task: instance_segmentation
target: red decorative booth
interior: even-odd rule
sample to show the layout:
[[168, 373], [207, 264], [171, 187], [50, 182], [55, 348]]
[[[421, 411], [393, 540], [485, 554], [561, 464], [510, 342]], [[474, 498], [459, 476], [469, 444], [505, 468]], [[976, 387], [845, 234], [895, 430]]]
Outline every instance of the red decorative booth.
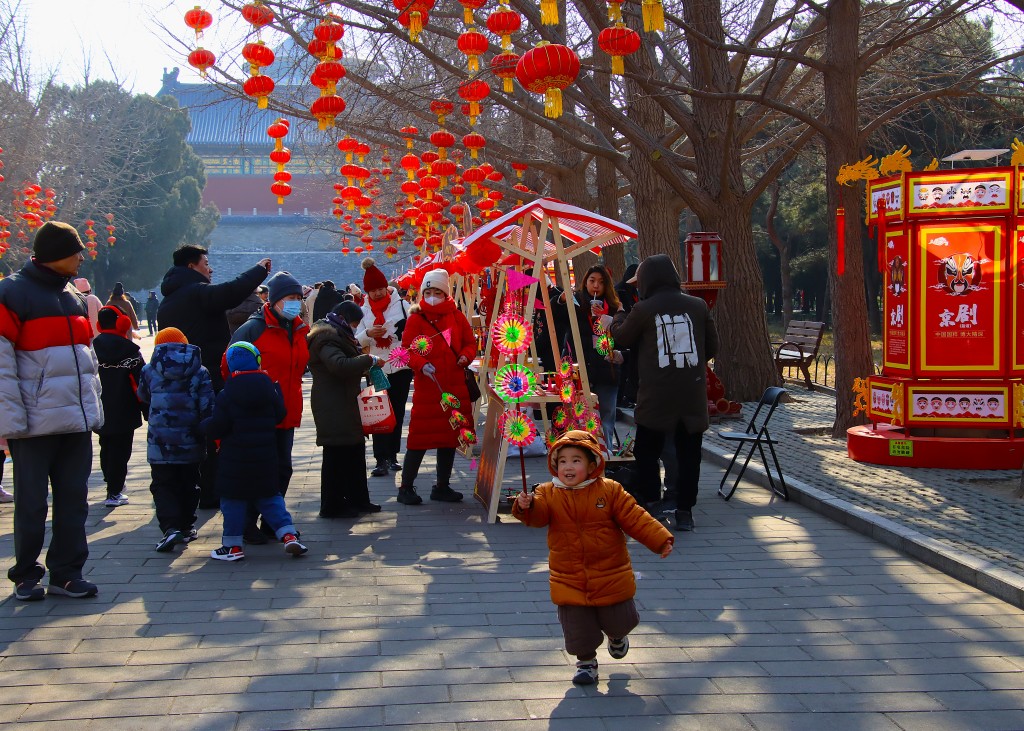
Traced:
[[1024, 219], [1020, 219], [1024, 176], [1015, 168], [974, 168], [905, 173], [868, 182], [869, 225], [876, 227], [880, 246], [878, 264], [884, 274], [883, 373], [857, 380], [855, 405], [868, 414], [872, 424], [848, 430], [848, 453], [855, 460], [880, 464], [975, 469], [1020, 469], [1024, 460], [1024, 385]]

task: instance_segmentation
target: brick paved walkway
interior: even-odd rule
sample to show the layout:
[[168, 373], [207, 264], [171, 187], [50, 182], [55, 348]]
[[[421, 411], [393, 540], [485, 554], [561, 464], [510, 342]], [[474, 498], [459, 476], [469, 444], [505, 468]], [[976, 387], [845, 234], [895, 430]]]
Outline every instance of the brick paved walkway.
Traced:
[[[982, 471], [887, 467], [854, 462], [847, 455], [845, 441], [829, 437], [834, 416], [835, 396], [794, 387], [790, 390], [793, 400], [783, 405], [773, 418], [772, 435], [782, 442], [778, 449], [785, 475], [924, 537], [920, 542], [935, 541], [948, 548], [960, 563], [1006, 582], [1001, 595], [1021, 604], [1021, 593], [1012, 589], [1024, 587], [1024, 502], [1013, 496], [1020, 482], [1020, 471]], [[733, 450], [715, 435], [716, 425], [706, 436], [705, 445], [730, 456]], [[749, 416], [752, 405], [745, 405], [744, 413]]]
[[[1024, 612], [793, 503], [773, 502], [755, 485], [743, 485], [729, 504], [714, 496], [721, 469], [706, 465], [695, 533], [679, 535], [676, 553], [664, 561], [632, 544], [643, 624], [634, 633], [629, 657], [616, 662], [600, 651], [602, 678], [596, 688], [575, 689], [547, 588], [545, 535], [515, 523], [483, 525], [478, 504], [399, 506], [393, 479], [371, 479], [372, 495], [385, 503], [383, 513], [356, 521], [318, 521], [318, 454], [308, 418], [296, 441], [296, 472], [288, 500], [311, 551], [304, 559], [288, 559], [277, 545], [249, 548], [247, 561], [225, 565], [206, 558], [219, 543], [220, 517], [204, 512], [199, 540], [175, 555], [158, 554], [141, 431], [130, 475], [130, 505], [108, 511], [98, 474], [91, 482], [89, 577], [102, 588], [96, 600], [49, 599], [36, 604], [0, 601], [0, 728], [53, 729], [52, 721], [74, 721], [86, 729], [231, 729], [412, 728], [434, 731], [560, 729], [798, 729], [1024, 729]], [[0, 506], [0, 554], [12, 555], [10, 505]], [[467, 462], [458, 458], [456, 487], [468, 488]], [[543, 459], [528, 460], [531, 479], [542, 479]], [[429, 463], [419, 489], [429, 490]]]

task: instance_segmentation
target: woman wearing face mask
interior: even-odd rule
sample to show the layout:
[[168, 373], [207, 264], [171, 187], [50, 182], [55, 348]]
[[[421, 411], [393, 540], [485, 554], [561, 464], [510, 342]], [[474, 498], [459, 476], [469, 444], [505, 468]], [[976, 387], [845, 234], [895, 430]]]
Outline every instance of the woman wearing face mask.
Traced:
[[[309, 358], [306, 336], [310, 330], [301, 317], [302, 299], [302, 286], [289, 272], [279, 272], [266, 280], [269, 301], [236, 330], [230, 342], [246, 341], [254, 344], [262, 355], [262, 368], [281, 389], [288, 412], [276, 430], [279, 472], [279, 489], [282, 496], [286, 494], [292, 471], [291, 455], [295, 428], [300, 425], [303, 408], [302, 380]], [[259, 537], [250, 530], [246, 535], [247, 543], [259, 542]], [[227, 364], [222, 363], [222, 372]]]
[[[423, 501], [416, 492], [414, 483], [426, 450], [437, 449], [437, 480], [430, 494], [431, 501], [461, 502], [463, 494], [455, 491], [449, 485], [461, 428], [473, 428], [472, 419], [473, 405], [469, 398], [464, 371], [477, 353], [476, 340], [470, 324], [450, 296], [450, 288], [447, 271], [439, 269], [428, 272], [423, 278], [419, 303], [411, 307], [403, 333], [402, 345], [410, 350], [410, 365], [413, 371], [413, 396], [406, 452], [398, 501], [407, 505], [418, 505]], [[453, 394], [459, 403], [458, 408], [445, 409], [441, 403], [442, 393]], [[425, 342], [430, 344], [421, 350], [414, 346]]]
[[[574, 360], [585, 362], [592, 392], [598, 397], [600, 417], [606, 446], [609, 452], [612, 450], [619, 383], [618, 367], [624, 362], [622, 351], [616, 350], [603, 357], [595, 348], [599, 332], [604, 332], [611, 323], [612, 318], [621, 306], [610, 275], [604, 267], [595, 264], [587, 270], [574, 294], [577, 305], [575, 309], [581, 340], [582, 354], [572, 354]], [[568, 309], [563, 292], [553, 308], [556, 319], [560, 317], [564, 320], [566, 333], [568, 333]], [[571, 350], [572, 340], [567, 336], [566, 350]]]

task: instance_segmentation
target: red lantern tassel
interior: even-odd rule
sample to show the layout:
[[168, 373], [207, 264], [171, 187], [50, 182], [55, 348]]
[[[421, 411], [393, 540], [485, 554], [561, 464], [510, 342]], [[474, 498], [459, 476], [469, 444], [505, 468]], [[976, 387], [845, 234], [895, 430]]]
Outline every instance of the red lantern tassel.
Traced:
[[837, 254], [837, 275], [842, 276], [845, 271], [845, 211], [843, 207], [838, 207], [836, 211]]

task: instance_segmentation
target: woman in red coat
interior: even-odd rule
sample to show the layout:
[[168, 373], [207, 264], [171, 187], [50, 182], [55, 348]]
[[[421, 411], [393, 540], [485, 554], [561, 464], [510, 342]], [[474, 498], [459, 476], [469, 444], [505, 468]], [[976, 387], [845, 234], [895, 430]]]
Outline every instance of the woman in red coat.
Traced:
[[[410, 350], [410, 362], [414, 375], [414, 389], [406, 452], [398, 501], [407, 505], [418, 505], [423, 501], [415, 491], [414, 483], [426, 450], [437, 449], [437, 481], [431, 490], [430, 500], [459, 502], [464, 495], [451, 489], [449, 484], [461, 428], [472, 428], [472, 405], [465, 382], [464, 370], [476, 355], [476, 340], [470, 324], [451, 297], [448, 276], [444, 270], [429, 271], [423, 278], [420, 302], [411, 308], [403, 334], [402, 345]], [[441, 403], [442, 392], [453, 394], [460, 404], [458, 409], [445, 409]], [[430, 343], [424, 354], [413, 346], [424, 338]], [[462, 414], [464, 423], [460, 424], [453, 415], [457, 411]]]

